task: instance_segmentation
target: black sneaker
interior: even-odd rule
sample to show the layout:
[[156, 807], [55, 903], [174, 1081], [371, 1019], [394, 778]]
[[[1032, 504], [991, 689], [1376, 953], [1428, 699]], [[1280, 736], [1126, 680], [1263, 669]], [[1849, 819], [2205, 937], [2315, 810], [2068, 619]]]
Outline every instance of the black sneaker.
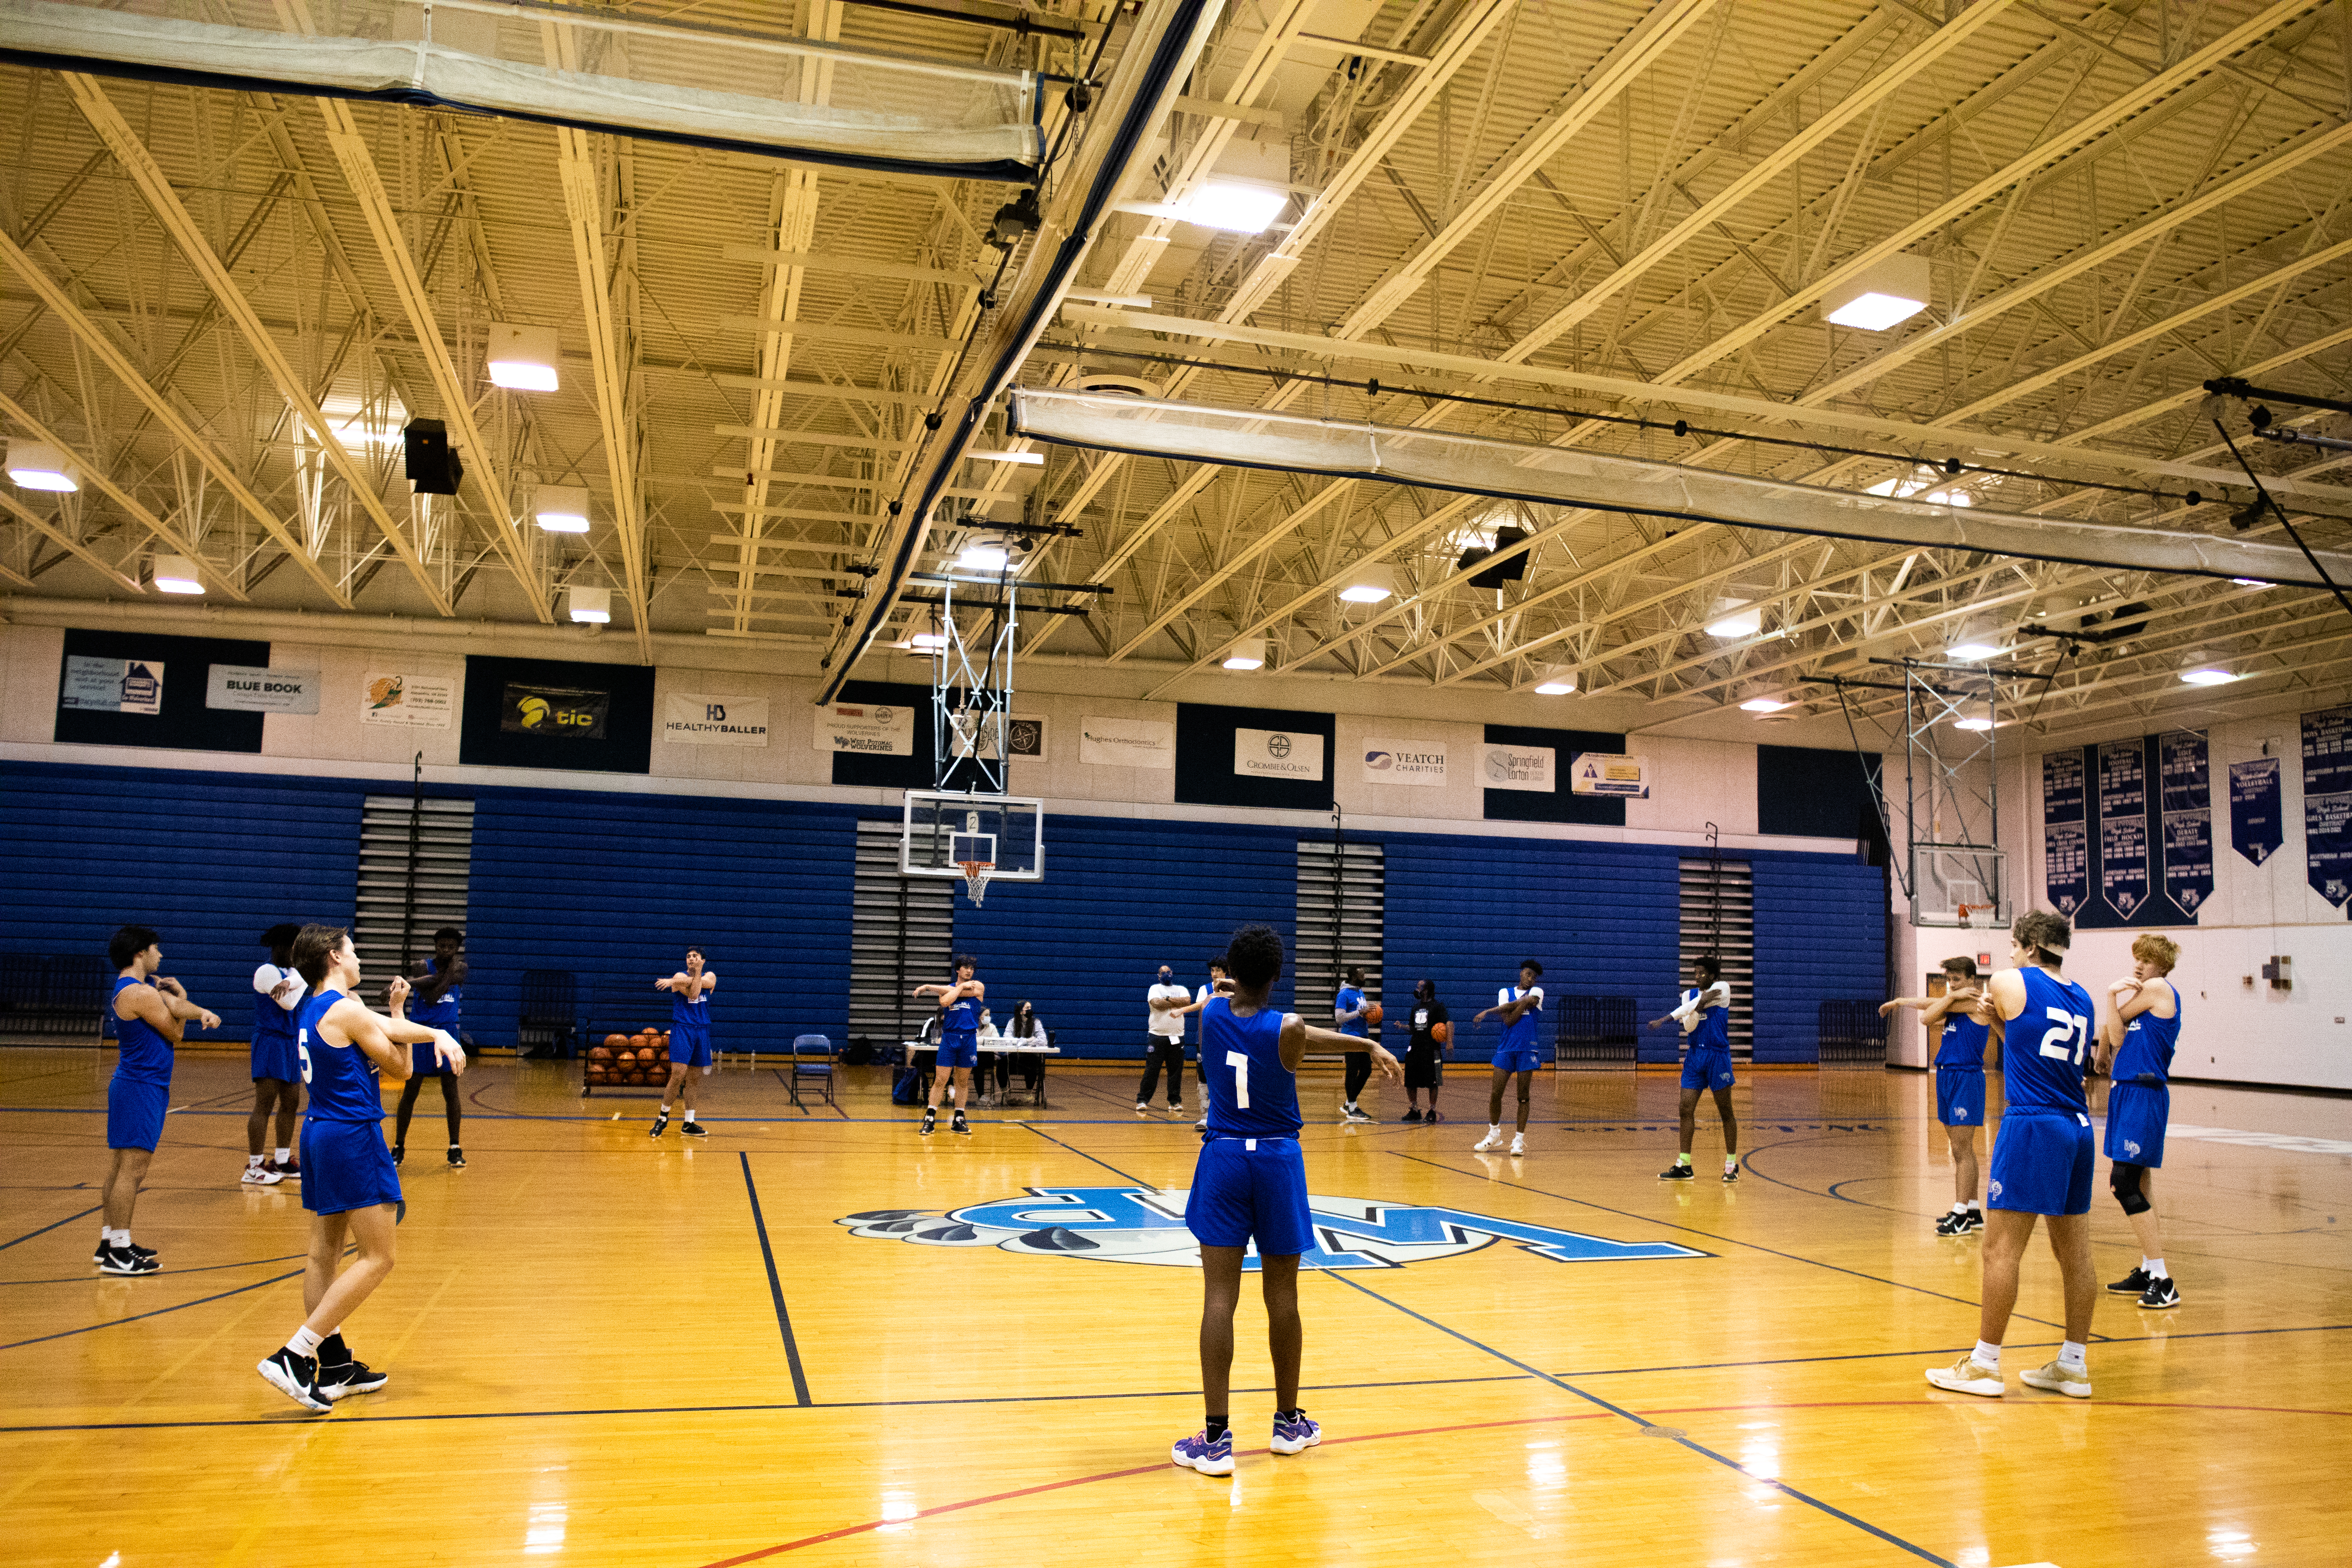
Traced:
[[1674, 1180], [1688, 1180], [1695, 1179], [1695, 1168], [1690, 1164], [1678, 1163], [1659, 1173], [1660, 1179]]
[[462, 1169], [466, 1167], [467, 1162], [460, 1146], [453, 1144], [448, 1147], [446, 1156], [446, 1163], [451, 1169]]
[[1361, 1122], [1366, 1123], [1371, 1122], [1376, 1120], [1355, 1104], [1344, 1107], [1343, 1117], [1345, 1121], [1352, 1123]]
[[102, 1273], [127, 1276], [151, 1274], [160, 1270], [159, 1259], [152, 1254], [143, 1256], [128, 1247], [109, 1247], [102, 1250], [97, 1260], [97, 1266]]
[[686, 1137], [703, 1138], [709, 1136], [706, 1128], [698, 1121], [688, 1119], [681, 1123], [681, 1134]]
[[1985, 1227], [1984, 1213], [1980, 1208], [1971, 1207], [1967, 1210], [1954, 1234], [1967, 1234], [1983, 1231]]
[[1968, 1230], [1966, 1210], [1948, 1210], [1937, 1219], [1934, 1232], [1940, 1237], [1956, 1237], [1963, 1234]]
[[1404, 1123], [1421, 1123], [1423, 1120], [1423, 1112], [1417, 1107], [1411, 1107], [1402, 1119]]
[[300, 1166], [298, 1159], [290, 1159], [278, 1164], [277, 1168], [281, 1174], [289, 1178], [299, 1178], [300, 1174]]
[[395, 1167], [400, 1167], [404, 1160], [404, 1144], [395, 1143], [391, 1152], [391, 1157]]
[[2106, 1292], [2121, 1295], [2143, 1295], [2153, 1282], [2153, 1278], [2142, 1268], [2136, 1266], [2125, 1278], [2105, 1286]]
[[953, 1113], [950, 1131], [958, 1134], [969, 1135], [971, 1131], [965, 1115], [962, 1110], [959, 1110]]
[[339, 1401], [349, 1394], [372, 1393], [381, 1390], [388, 1382], [388, 1374], [354, 1359], [335, 1364], [319, 1364], [316, 1373], [315, 1390], [330, 1402]]
[[1727, 1184], [1736, 1183], [1738, 1177], [1738, 1172], [1739, 1168], [1737, 1163], [1727, 1163], [1722, 1173], [1722, 1181]]
[[2174, 1281], [2168, 1277], [2152, 1277], [2146, 1289], [2136, 1303], [2142, 1310], [2168, 1309], [2179, 1305], [2181, 1299]]
[[333, 1407], [329, 1396], [318, 1386], [318, 1366], [314, 1358], [296, 1355], [289, 1347], [282, 1347], [257, 1365], [257, 1371], [273, 1386], [312, 1413], [330, 1413]]
[[649, 1133], [650, 1137], [657, 1140], [662, 1137], [667, 1126], [669, 1119], [667, 1113], [658, 1113]]
[[926, 1108], [919, 1128], [920, 1136], [929, 1136], [934, 1132], [936, 1122], [936, 1110], [931, 1108]]

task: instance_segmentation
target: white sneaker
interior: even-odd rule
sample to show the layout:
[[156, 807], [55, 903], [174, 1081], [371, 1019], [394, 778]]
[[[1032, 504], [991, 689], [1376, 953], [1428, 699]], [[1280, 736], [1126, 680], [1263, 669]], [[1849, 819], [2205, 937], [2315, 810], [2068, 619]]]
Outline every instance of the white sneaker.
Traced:
[[1501, 1149], [1504, 1145], [1503, 1135], [1498, 1128], [1490, 1128], [1488, 1134], [1474, 1146], [1474, 1152], [1490, 1152]]
[[249, 1165], [243, 1173], [242, 1180], [243, 1184], [266, 1185], [279, 1184], [284, 1178], [282, 1173], [257, 1165]]
[[1511, 1142], [1508, 1152], [1511, 1156], [1523, 1156], [1526, 1151], [1523, 1134], [1515, 1134]]
[[1139, 1100], [1135, 1106], [1136, 1114], [1149, 1114], [1149, 1104]]
[[[1990, 1397], [2001, 1397], [2006, 1389], [1999, 1373], [1978, 1363], [1971, 1352], [1964, 1355], [1950, 1367], [1931, 1367], [1925, 1371], [1926, 1379], [1937, 1388]], [[2029, 1373], [2028, 1381], [2034, 1375]]]
[[2086, 1368], [2070, 1368], [2061, 1362], [2054, 1360], [2040, 1368], [2021, 1373], [2021, 1381], [2030, 1386], [2075, 1398], [2089, 1398], [2092, 1393], [2092, 1386]]

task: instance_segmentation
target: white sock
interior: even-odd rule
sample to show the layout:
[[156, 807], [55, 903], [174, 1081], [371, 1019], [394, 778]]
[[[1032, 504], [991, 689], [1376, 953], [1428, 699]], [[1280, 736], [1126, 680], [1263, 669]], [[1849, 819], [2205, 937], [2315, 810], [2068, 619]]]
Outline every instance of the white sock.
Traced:
[[1979, 1200], [1973, 1197], [1966, 1201], [1966, 1208], [1971, 1212], [1981, 1213], [1981, 1205]]
[[1490, 1136], [1499, 1137], [1501, 1131], [1500, 1124], [1490, 1124]]
[[2154, 1279], [2168, 1279], [2168, 1272], [2165, 1260], [2161, 1258], [2143, 1258], [2142, 1268]]
[[276, 1149], [275, 1157], [277, 1162], [282, 1165], [289, 1161], [292, 1152], [291, 1146], [280, 1146]]
[[1996, 1373], [2000, 1372], [2001, 1352], [2001, 1346], [1979, 1340], [1972, 1353], [1972, 1360]]
[[2086, 1370], [2085, 1357], [2086, 1352], [2084, 1343], [2070, 1341], [2063, 1341], [2059, 1362], [2062, 1366], [2074, 1370]]
[[307, 1325], [298, 1328], [287, 1342], [286, 1348], [298, 1356], [306, 1357], [314, 1357], [321, 1342], [320, 1337], [308, 1329]]
[[131, 1234], [130, 1227], [123, 1227], [110, 1232], [111, 1245], [117, 1247], [126, 1248], [131, 1245]]
[[248, 1168], [258, 1168], [262, 1163], [263, 1156], [259, 1154], [248, 1154]]
[[1965, 1200], [1956, 1200], [1951, 1206], [1951, 1212], [1958, 1214], [1966, 1213], [1970, 1205]]

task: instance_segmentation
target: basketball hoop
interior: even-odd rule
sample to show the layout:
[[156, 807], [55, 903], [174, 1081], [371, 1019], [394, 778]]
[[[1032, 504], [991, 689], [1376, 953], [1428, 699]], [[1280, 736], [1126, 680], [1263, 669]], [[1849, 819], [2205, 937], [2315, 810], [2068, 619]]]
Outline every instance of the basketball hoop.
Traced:
[[958, 861], [968, 896], [976, 907], [982, 904], [985, 889], [993, 862], [975, 861]]
[[1963, 928], [1982, 929], [1990, 927], [1994, 911], [1992, 904], [1974, 904], [1961, 903], [1955, 906], [1958, 922]]

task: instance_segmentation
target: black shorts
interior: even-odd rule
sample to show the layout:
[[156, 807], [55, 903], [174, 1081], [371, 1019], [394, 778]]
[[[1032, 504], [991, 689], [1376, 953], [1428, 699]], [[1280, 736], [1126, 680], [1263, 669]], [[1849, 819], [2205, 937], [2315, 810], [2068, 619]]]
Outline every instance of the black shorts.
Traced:
[[1414, 1046], [1408, 1048], [1404, 1065], [1404, 1084], [1409, 1089], [1437, 1089], [1443, 1082], [1443, 1068], [1440, 1050], [1433, 1045], [1428, 1047]]

